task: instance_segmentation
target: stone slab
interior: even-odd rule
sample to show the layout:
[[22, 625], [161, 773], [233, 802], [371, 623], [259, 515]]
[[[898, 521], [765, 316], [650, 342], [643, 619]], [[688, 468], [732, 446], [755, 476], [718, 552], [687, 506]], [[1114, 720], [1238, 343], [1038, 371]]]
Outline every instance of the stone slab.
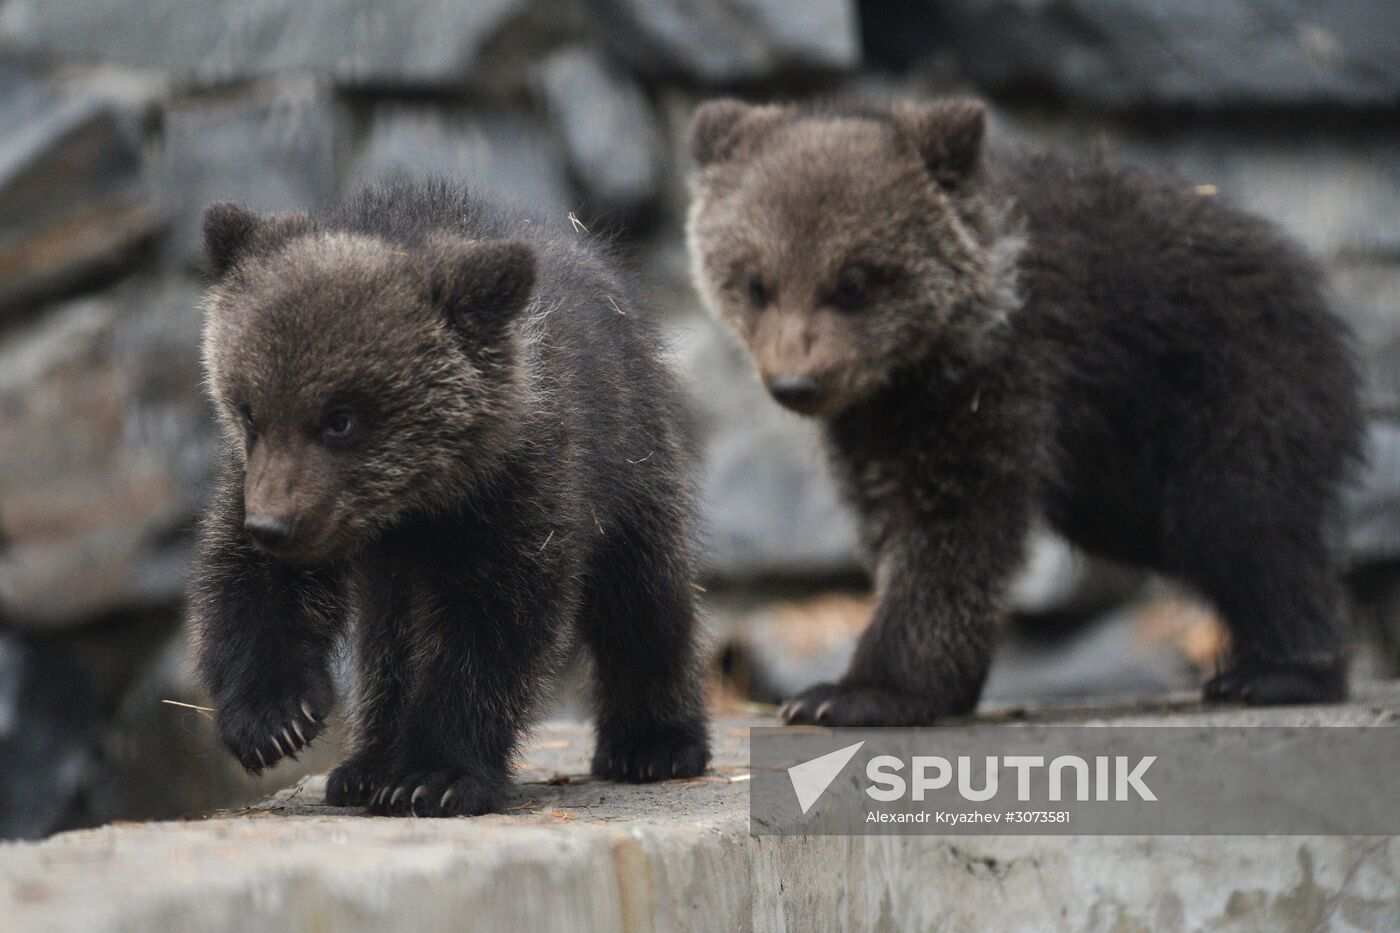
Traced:
[[[716, 767], [700, 779], [637, 787], [595, 782], [584, 774], [591, 743], [586, 725], [553, 722], [538, 729], [526, 756], [514, 809], [498, 815], [444, 821], [371, 818], [321, 803], [323, 778], [312, 777], [255, 806], [199, 821], [118, 825], [60, 835], [44, 842], [0, 845], [0, 914], [14, 930], [493, 930], [885, 930], [908, 929], [1243, 930], [1386, 929], [1400, 924], [1400, 840], [1384, 837], [854, 837], [754, 838], [747, 833], [747, 729], [773, 720], [755, 717], [716, 720]], [[1203, 710], [1191, 700], [1029, 712], [993, 710], [980, 717], [1133, 723], [1360, 724], [1400, 716], [1400, 685], [1365, 687], [1349, 706], [1270, 710]]]

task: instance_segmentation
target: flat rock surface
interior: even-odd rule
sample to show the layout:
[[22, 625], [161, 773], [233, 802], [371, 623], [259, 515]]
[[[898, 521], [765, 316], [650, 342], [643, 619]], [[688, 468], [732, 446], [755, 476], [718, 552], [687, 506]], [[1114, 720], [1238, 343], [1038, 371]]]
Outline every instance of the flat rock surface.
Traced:
[[[354, 928], [404, 910], [408, 929], [430, 929], [476, 915], [483, 929], [583, 928], [622, 919], [627, 910], [655, 911], [645, 869], [652, 849], [682, 852], [699, 840], [719, 840], [740, 847], [747, 838], [747, 720], [727, 719], [714, 723], [715, 761], [710, 773], [699, 778], [637, 787], [595, 781], [587, 774], [593, 739], [586, 723], [548, 723], [535, 731], [518, 774], [517, 798], [508, 812], [472, 819], [436, 820], [377, 818], [323, 804], [324, 776], [313, 776], [247, 809], [218, 812], [203, 821], [125, 824], [58, 835], [39, 845], [0, 845], [0, 913], [7, 929], [118, 930], [280, 928]], [[425, 893], [457, 875], [464, 879], [441, 904], [429, 904]], [[560, 909], [583, 925], [555, 927]], [[503, 895], [496, 909], [480, 904], [493, 891]]]
[[[526, 749], [515, 801], [506, 813], [470, 819], [436, 820], [373, 818], [322, 804], [324, 778], [312, 777], [252, 807], [198, 821], [117, 825], [59, 835], [41, 843], [0, 845], [0, 913], [11, 930], [376, 929], [590, 930], [902, 929], [1043, 928], [1048, 917], [1066, 929], [1383, 929], [1400, 923], [1400, 844], [1392, 837], [750, 837], [748, 833], [748, 727], [773, 724], [771, 718], [723, 718], [714, 722], [715, 766], [702, 778], [635, 787], [595, 781], [586, 775], [592, 737], [586, 724], [548, 723], [537, 730]], [[978, 719], [1179, 723], [1368, 724], [1400, 716], [1400, 686], [1365, 687], [1355, 702], [1341, 707], [1204, 711], [1191, 700], [1034, 711], [1002, 708]]]

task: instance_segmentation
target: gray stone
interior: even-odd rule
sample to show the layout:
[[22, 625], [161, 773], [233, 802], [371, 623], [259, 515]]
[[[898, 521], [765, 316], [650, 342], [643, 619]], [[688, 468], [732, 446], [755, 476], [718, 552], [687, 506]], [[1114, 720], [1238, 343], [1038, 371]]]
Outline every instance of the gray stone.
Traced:
[[82, 670], [51, 644], [31, 644], [0, 628], [0, 839], [39, 838], [60, 829], [74, 799], [90, 777], [94, 755], [91, 740], [97, 716], [96, 700]]
[[[1242, 930], [1393, 929], [1400, 923], [1400, 839], [1383, 837], [899, 836], [756, 837], [749, 834], [747, 728], [773, 719], [716, 720], [716, 766], [704, 778], [634, 786], [596, 782], [585, 774], [591, 742], [586, 726], [547, 723], [526, 751], [515, 807], [500, 815], [454, 820], [377, 819], [323, 805], [323, 779], [307, 779], [257, 806], [193, 822], [137, 823], [65, 834], [43, 842], [0, 845], [0, 913], [17, 929], [126, 931], [375, 929], [412, 931], [462, 927], [496, 931], [674, 930], [802, 930], [979, 929], [1040, 930], [1053, 917], [1055, 928], [1077, 930]], [[1365, 688], [1350, 706], [1202, 712], [1191, 704], [1031, 713], [1034, 721], [1174, 725], [1368, 725], [1400, 716], [1400, 689], [1388, 685]]]
[[825, 467], [815, 423], [785, 412], [769, 399], [731, 339], [708, 319], [697, 316], [685, 325], [688, 337], [678, 370], [686, 376], [705, 439], [701, 483], [704, 575], [734, 581], [771, 577], [806, 578], [858, 572], [856, 525]]
[[1366, 450], [1366, 465], [1359, 480], [1348, 488], [1346, 502], [1348, 559], [1354, 566], [1400, 560], [1400, 418], [1393, 413], [1387, 417], [1374, 418], [1370, 426]]
[[69, 289], [96, 273], [115, 269], [158, 225], [158, 215], [148, 197], [142, 171], [140, 139], [135, 115], [93, 94], [66, 94], [12, 62], [0, 61], [0, 315], [37, 298]]
[[651, 205], [659, 194], [663, 156], [661, 133], [642, 86], [595, 51], [574, 46], [550, 56], [541, 69], [541, 82], [555, 124], [561, 135], [571, 174], [586, 197], [584, 206], [589, 213], [604, 212], [634, 215]]
[[984, 703], [1090, 697], [1148, 696], [1199, 689], [1203, 674], [1183, 655], [1180, 645], [1154, 635], [1147, 622], [1155, 613], [1194, 614], [1213, 624], [1203, 611], [1181, 604], [1139, 605], [1113, 610], [1061, 638], [1037, 637], [1033, 621], [1025, 624], [998, 646], [983, 694]]
[[160, 195], [171, 224], [168, 253], [184, 263], [193, 263], [202, 256], [199, 213], [211, 200], [236, 200], [256, 210], [316, 209], [334, 196], [337, 180], [337, 129], [335, 105], [329, 96], [309, 88], [294, 88], [269, 100], [225, 102], [208, 106], [183, 105], [169, 110], [165, 120], [165, 142], [158, 173]]
[[398, 0], [392, 4], [368, 0], [320, 0], [303, 4], [281, 0], [205, 0], [196, 4], [179, 0], [87, 0], [81, 3], [50, 3], [43, 0], [11, 0], [0, 7], [0, 35], [15, 47], [66, 59], [168, 69], [206, 81], [241, 79], [291, 71], [321, 73], [351, 85], [456, 86], [479, 70], [493, 40], [526, 9], [529, 0]]
[[1345, 259], [1328, 264], [1329, 279], [1342, 311], [1356, 333], [1357, 343], [1366, 356], [1372, 391], [1386, 406], [1400, 413], [1400, 257], [1387, 260]]
[[680, 77], [704, 84], [722, 84], [760, 80], [793, 73], [853, 70], [860, 62], [859, 25], [855, 4], [849, 0], [804, 0], [800, 4], [775, 0], [584, 0], [598, 34], [619, 57], [649, 76]]
[[816, 445], [815, 433], [806, 426], [784, 425], [763, 415], [712, 438], [706, 453], [701, 496], [707, 545], [704, 572], [733, 582], [770, 576], [808, 578], [847, 573], [857, 569], [855, 521], [839, 500]]
[[838, 681], [848, 668], [857, 640], [868, 624], [875, 605], [874, 597], [867, 593], [832, 591], [809, 594], [755, 591], [751, 588], [740, 590], [722, 589], [706, 598], [705, 613], [718, 635], [719, 655], [728, 686], [744, 699], [774, 705], [816, 683]]
[[1320, 132], [1296, 124], [1270, 128], [1238, 128], [1225, 125], [1162, 136], [1129, 136], [1125, 153], [1132, 160], [1170, 169], [1192, 184], [1216, 186], [1221, 196], [1280, 225], [1319, 258], [1346, 260], [1376, 256], [1400, 257], [1400, 160], [1394, 156], [1400, 145], [1400, 131], [1369, 126], [1359, 130]]
[[172, 604], [181, 598], [189, 555], [189, 526], [206, 490], [216, 440], [201, 388], [198, 347], [200, 324], [197, 287], [181, 279], [136, 281], [56, 309], [0, 346], [0, 526], [9, 545], [0, 559], [0, 596], [13, 626], [48, 629], [72, 625], [115, 610]]
[[1121, 605], [1140, 592], [1145, 575], [1142, 571], [1096, 558], [1077, 549], [1049, 530], [1041, 528], [1032, 533], [1024, 564], [1010, 590], [1010, 602], [1015, 611], [1028, 615], [1060, 615], [1087, 619]]
[[931, 0], [862, 0], [859, 5], [861, 38], [867, 68], [885, 73], [902, 73], [918, 66], [942, 50], [941, 4]]
[[570, 211], [572, 201], [562, 159], [545, 122], [523, 113], [395, 106], [378, 108], [349, 175], [354, 182], [380, 181], [396, 175], [436, 175], [466, 181], [483, 196], [554, 214]]
[[[1220, 645], [1218, 622], [1197, 604], [1167, 595], [1093, 614], [1078, 609], [1081, 624], [1069, 631], [1039, 631], [1036, 618], [1024, 618], [1000, 639], [983, 695], [985, 702], [1155, 694], [1198, 689], [1202, 678], [1201, 663], [1210, 664], [1214, 657], [1188, 657], [1188, 648], [1203, 653]], [[760, 598], [751, 592], [716, 592], [706, 607], [716, 620], [729, 679], [744, 698], [773, 704], [818, 683], [838, 680], [844, 675], [876, 603], [872, 596], [833, 592], [804, 596], [776, 593]]]
[[[1380, 293], [1394, 300], [1385, 304], [1371, 335], [1363, 332], [1368, 378], [1368, 403], [1372, 416], [1365, 452], [1365, 462], [1356, 481], [1348, 487], [1346, 499], [1346, 520], [1348, 556], [1353, 567], [1388, 563], [1400, 560], [1400, 264], [1362, 277], [1380, 279]], [[1351, 269], [1348, 276], [1355, 282], [1357, 270]], [[1392, 568], [1391, 577], [1398, 576]]]
[[1318, 105], [1389, 106], [1400, 100], [1400, 7], [1389, 0], [1342, 0], [1322, 4], [1307, 0], [1186, 0], [1174, 3], [1146, 0], [944, 0], [936, 5], [943, 18], [940, 37], [955, 49], [961, 69], [977, 86], [988, 90], [1050, 92], [1078, 102], [1107, 107], [1218, 107]]
[[[1387, 339], [1367, 341], [1368, 350], [1367, 357], [1368, 367], [1372, 377], [1370, 381], [1370, 405], [1378, 416], [1400, 421], [1400, 335], [1392, 332]], [[1400, 269], [1391, 272], [1395, 298], [1400, 301]], [[1400, 302], [1393, 307], [1400, 311]]]

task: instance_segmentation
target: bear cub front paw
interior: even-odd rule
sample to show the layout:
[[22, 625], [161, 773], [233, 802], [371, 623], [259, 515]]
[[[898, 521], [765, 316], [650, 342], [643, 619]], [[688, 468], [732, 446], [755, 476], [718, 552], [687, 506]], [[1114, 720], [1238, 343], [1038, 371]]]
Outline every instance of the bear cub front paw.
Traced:
[[263, 699], [251, 691], [247, 695], [222, 699], [216, 697], [215, 717], [221, 739], [248, 772], [257, 775], [287, 757], [294, 758], [324, 731], [333, 700], [333, 690], [327, 676], [323, 681], [314, 681], [287, 692], [279, 699]]
[[368, 801], [368, 810], [375, 815], [433, 817], [474, 816], [498, 811], [502, 808], [509, 785], [507, 777], [492, 778], [458, 771], [438, 771], [402, 774], [392, 777], [378, 788]]

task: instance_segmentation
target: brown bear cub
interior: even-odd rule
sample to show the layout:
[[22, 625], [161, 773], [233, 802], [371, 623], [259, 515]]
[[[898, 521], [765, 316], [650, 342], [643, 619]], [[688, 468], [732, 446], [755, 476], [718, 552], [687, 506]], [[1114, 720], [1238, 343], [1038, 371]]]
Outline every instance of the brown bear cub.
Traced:
[[866, 110], [709, 103], [693, 121], [694, 199], [688, 225], [694, 277], [705, 301], [744, 341], [770, 393], [786, 408], [821, 419], [832, 460], [860, 516], [878, 595], [878, 607], [843, 680], [809, 689], [783, 707], [787, 722], [844, 725], [913, 725], [974, 709], [988, 671], [994, 633], [1032, 521], [1041, 518], [1086, 551], [1151, 569], [1190, 585], [1216, 606], [1232, 631], [1232, 663], [1205, 686], [1206, 698], [1264, 704], [1339, 700], [1346, 694], [1344, 610], [1328, 547], [1342, 484], [1361, 446], [1358, 380], [1344, 325], [1326, 308], [1316, 270], [1270, 226], [1170, 178], [1107, 164], [984, 147], [985, 110], [977, 101], [952, 101]]
[[192, 594], [199, 669], [213, 697], [221, 737], [245, 767], [255, 773], [302, 749], [322, 730], [334, 699], [329, 657], [342, 631], [351, 630], [359, 675], [349, 757], [329, 775], [327, 802], [396, 815], [442, 816], [496, 811], [509, 791], [511, 762], [523, 727], [574, 635], [583, 640], [596, 664], [597, 743], [592, 772], [603, 778], [639, 782], [699, 774], [709, 763], [689, 558], [691, 509], [682, 404], [637, 300], [610, 260], [570, 231], [496, 211], [448, 183], [401, 183], [365, 192], [322, 215], [257, 215], [233, 204], [213, 204], [203, 218], [208, 260], [218, 280], [208, 295], [204, 350], [208, 384], [228, 441], [218, 493], [204, 520]]

